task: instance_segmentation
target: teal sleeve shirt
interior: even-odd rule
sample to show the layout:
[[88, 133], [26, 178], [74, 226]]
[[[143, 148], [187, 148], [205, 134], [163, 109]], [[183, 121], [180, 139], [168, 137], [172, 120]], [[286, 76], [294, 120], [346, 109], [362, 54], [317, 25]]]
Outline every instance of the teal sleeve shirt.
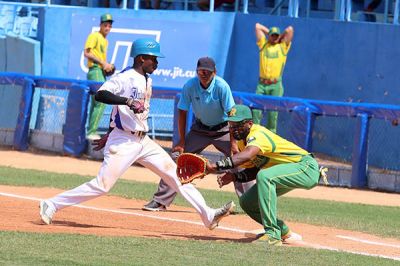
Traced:
[[186, 82], [183, 88], [181, 97], [178, 104], [178, 109], [189, 111], [190, 104], [192, 104], [193, 111], [196, 118], [198, 119], [204, 124], [208, 126], [214, 126], [227, 120], [228, 115], [227, 114], [235, 104], [230, 87], [225, 80], [217, 76], [216, 75], [207, 89], [203, 89], [200, 84], [198, 77], [192, 78]]

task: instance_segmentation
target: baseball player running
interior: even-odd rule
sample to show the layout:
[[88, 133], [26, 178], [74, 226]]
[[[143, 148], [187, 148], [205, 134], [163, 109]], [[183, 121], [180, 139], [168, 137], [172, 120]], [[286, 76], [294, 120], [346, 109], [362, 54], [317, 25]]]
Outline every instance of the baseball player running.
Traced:
[[136, 40], [132, 45], [131, 55], [134, 59], [133, 67], [126, 69], [103, 84], [95, 96], [96, 100], [108, 104], [113, 104], [111, 127], [114, 128], [110, 134], [104, 150], [104, 160], [97, 177], [71, 190], [62, 193], [54, 197], [40, 202], [40, 216], [44, 223], [48, 224], [52, 223], [53, 217], [56, 212], [66, 207], [80, 203], [106, 194], [113, 186], [119, 177], [136, 161], [160, 176], [170, 187], [181, 194], [196, 210], [200, 215], [204, 225], [211, 230], [215, 228], [223, 217], [228, 216], [235, 206], [231, 201], [220, 208], [216, 209], [208, 207], [200, 192], [191, 184], [181, 185], [176, 175], [176, 164], [166, 152], [146, 135], [148, 128], [147, 120], [149, 112], [149, 104], [152, 91], [152, 79], [146, 74], [151, 74], [156, 69], [158, 64], [157, 57], [162, 57], [159, 43], [151, 39], [144, 38]]

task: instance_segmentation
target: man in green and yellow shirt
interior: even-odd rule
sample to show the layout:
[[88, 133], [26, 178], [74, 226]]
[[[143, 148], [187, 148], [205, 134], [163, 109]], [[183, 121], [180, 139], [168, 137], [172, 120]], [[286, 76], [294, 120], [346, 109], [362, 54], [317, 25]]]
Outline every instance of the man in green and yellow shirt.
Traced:
[[287, 225], [276, 216], [277, 210], [277, 197], [282, 195], [296, 188], [310, 189], [318, 184], [320, 175], [318, 163], [310, 153], [291, 142], [279, 136], [262, 126], [253, 123], [251, 109], [243, 105], [235, 105], [231, 110], [228, 118], [231, 134], [238, 142], [239, 153], [216, 162], [215, 164], [208, 163], [207, 168], [209, 173], [225, 171], [236, 168], [243, 170], [236, 173], [228, 172], [218, 178], [218, 182], [221, 187], [233, 181], [240, 182], [247, 182], [255, 179], [257, 183], [238, 198], [242, 209], [253, 219], [264, 226], [265, 233], [255, 241], [272, 245], [280, 245], [291, 233]]
[[[259, 82], [256, 90], [256, 94], [276, 96], [282, 96], [284, 91], [282, 83], [282, 77], [288, 53], [290, 49], [294, 31], [292, 26], [287, 27], [281, 35], [280, 29], [277, 27], [272, 27], [269, 29], [260, 23], [256, 23], [255, 28], [257, 43], [259, 50]], [[268, 114], [266, 127], [270, 130], [276, 133], [277, 121], [278, 112], [270, 111]], [[260, 124], [262, 117], [262, 110], [253, 110], [253, 119], [255, 124]]]
[[[84, 51], [84, 55], [87, 59], [87, 65], [89, 69], [87, 75], [87, 79], [101, 82], [105, 82], [106, 80], [104, 72], [111, 72], [113, 68], [113, 65], [107, 62], [107, 54], [108, 42], [106, 38], [111, 31], [113, 20], [111, 14], [105, 14], [100, 17], [100, 29], [98, 32], [94, 32], [89, 35], [86, 41]], [[93, 94], [92, 98], [92, 102], [89, 115], [89, 127], [87, 133], [88, 139], [92, 139], [101, 138], [96, 134], [98, 126], [106, 105], [102, 103], [95, 101]]]

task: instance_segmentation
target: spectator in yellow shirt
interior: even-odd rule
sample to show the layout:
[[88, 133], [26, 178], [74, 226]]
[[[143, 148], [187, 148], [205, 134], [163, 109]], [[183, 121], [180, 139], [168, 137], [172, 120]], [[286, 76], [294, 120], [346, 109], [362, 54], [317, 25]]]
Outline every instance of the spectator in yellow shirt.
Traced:
[[[107, 62], [107, 55], [108, 41], [106, 38], [111, 31], [113, 20], [111, 14], [103, 14], [100, 19], [100, 30], [97, 32], [92, 32], [88, 37], [85, 44], [84, 55], [87, 59], [87, 65], [89, 69], [86, 79], [105, 83], [106, 79], [104, 72], [110, 72], [113, 68], [112, 64]], [[95, 100], [93, 94], [89, 115], [89, 127], [87, 133], [87, 139], [97, 139], [101, 137], [96, 134], [98, 126], [106, 105]]]
[[[282, 97], [284, 90], [282, 83], [282, 77], [288, 53], [290, 49], [294, 31], [292, 26], [287, 27], [281, 35], [280, 29], [277, 27], [271, 27], [270, 29], [260, 23], [256, 23], [255, 28], [255, 32], [257, 41], [257, 45], [259, 49], [259, 82], [256, 90], [256, 94], [269, 95]], [[273, 132], [276, 133], [278, 112], [270, 111], [268, 114], [266, 127]], [[262, 110], [253, 110], [253, 120], [255, 124], [260, 124], [262, 117]]]

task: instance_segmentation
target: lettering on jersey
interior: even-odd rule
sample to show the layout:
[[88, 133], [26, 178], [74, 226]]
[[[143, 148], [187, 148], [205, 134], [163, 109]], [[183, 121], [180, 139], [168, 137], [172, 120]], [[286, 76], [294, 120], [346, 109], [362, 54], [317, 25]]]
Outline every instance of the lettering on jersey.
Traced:
[[256, 167], [261, 168], [268, 163], [270, 159], [267, 157], [259, 155], [258, 155], [253, 159], [251, 160], [252, 162]]
[[266, 54], [265, 52], [267, 58], [279, 58], [279, 54], [278, 51], [272, 51], [266, 50]]
[[131, 97], [135, 99], [145, 99], [146, 97], [146, 92], [140, 92], [139, 93], [138, 88], [134, 87], [132, 89]]

